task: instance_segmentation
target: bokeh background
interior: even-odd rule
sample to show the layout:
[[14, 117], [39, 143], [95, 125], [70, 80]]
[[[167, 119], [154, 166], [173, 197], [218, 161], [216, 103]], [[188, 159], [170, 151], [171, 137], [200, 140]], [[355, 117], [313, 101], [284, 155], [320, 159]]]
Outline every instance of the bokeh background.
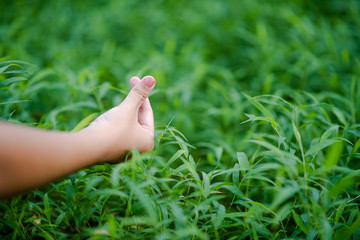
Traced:
[[[38, 1], [1, 1], [0, 54], [14, 60], [22, 60], [37, 66], [36, 77], [43, 92], [28, 91], [24, 97], [31, 100], [32, 119], [37, 122], [40, 116], [56, 108], [81, 101], [79, 91], [91, 92], [96, 85], [109, 85], [122, 89], [128, 89], [128, 78], [133, 75], [152, 75], [156, 77], [158, 93], [153, 97], [156, 123], [160, 125], [168, 123], [174, 116], [174, 126], [181, 126], [181, 130], [191, 138], [206, 138], [209, 130], [215, 139], [224, 132], [236, 138], [241, 137], [239, 124], [244, 118], [243, 110], [246, 106], [241, 91], [251, 95], [274, 94], [291, 98], [288, 89], [318, 93], [328, 91], [333, 91], [342, 95], [349, 95], [350, 79], [359, 77], [359, 7], [357, 1], [324, 1], [316, 2], [299, 0], [295, 1], [230, 1], [214, 1], [61, 1], [52, 2]], [[121, 101], [109, 90], [99, 97], [106, 109]], [[66, 89], [59, 89], [59, 82], [67, 82]], [[44, 103], [39, 93], [47, 96], [48, 102]], [[77, 115], [69, 123], [75, 124]], [[22, 120], [30, 121], [27, 116]], [[65, 129], [72, 126], [60, 126]]]

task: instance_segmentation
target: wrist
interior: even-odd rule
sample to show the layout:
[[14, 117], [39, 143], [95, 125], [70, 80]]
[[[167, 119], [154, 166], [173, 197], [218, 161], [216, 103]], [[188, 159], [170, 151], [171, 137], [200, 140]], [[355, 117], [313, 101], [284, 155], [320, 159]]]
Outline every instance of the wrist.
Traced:
[[100, 129], [84, 129], [77, 133], [82, 143], [86, 149], [86, 154], [91, 160], [93, 164], [118, 161], [125, 155], [127, 151], [122, 145], [120, 139], [113, 139], [114, 133], [107, 133], [106, 130]]
[[91, 165], [99, 163], [102, 163], [105, 156], [105, 152], [104, 141], [100, 138], [102, 137], [94, 132], [96, 131], [90, 131], [87, 129], [85, 129], [79, 132], [73, 133], [76, 140], [76, 144], [77, 144], [76, 148], [79, 150], [77, 154], [81, 155], [81, 157], [86, 159], [90, 166]]

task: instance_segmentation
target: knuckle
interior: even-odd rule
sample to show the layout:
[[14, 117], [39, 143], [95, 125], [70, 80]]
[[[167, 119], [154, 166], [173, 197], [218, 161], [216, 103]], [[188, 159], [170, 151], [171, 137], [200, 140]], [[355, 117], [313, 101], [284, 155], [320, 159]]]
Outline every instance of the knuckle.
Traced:
[[153, 150], [154, 146], [154, 140], [153, 136], [150, 140], [145, 143], [144, 144], [142, 148], [142, 152], [149, 152]]
[[150, 145], [150, 143], [146, 145], [145, 145], [143, 149], [143, 152], [149, 152], [153, 150], [154, 146], [154, 145], [152, 142]]
[[152, 151], [154, 147], [154, 142], [152, 141], [153, 142], [149, 143], [148, 147], [148, 151]]
[[138, 95], [141, 100], [145, 100], [147, 98], [147, 94], [143, 89], [139, 88], [134, 88], [133, 90], [134, 94]]

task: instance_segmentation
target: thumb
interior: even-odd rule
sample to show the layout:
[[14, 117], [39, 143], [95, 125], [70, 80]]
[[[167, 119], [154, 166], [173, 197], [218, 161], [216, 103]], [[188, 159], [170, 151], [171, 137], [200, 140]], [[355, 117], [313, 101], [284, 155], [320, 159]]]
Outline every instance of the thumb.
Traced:
[[147, 98], [151, 92], [155, 85], [155, 79], [151, 76], [146, 76], [133, 87], [128, 95], [125, 100], [127, 104], [131, 105], [135, 108], [138, 109], [141, 105]]

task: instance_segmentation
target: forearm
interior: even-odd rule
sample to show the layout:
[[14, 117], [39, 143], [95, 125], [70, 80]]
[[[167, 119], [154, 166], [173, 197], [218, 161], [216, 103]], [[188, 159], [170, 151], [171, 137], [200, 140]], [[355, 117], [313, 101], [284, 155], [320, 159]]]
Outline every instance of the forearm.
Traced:
[[122, 158], [125, 152], [134, 148], [141, 152], [152, 151], [154, 143], [154, 125], [153, 114], [148, 97], [155, 85], [155, 78], [148, 76], [141, 80], [136, 77], [130, 79], [132, 90], [121, 104], [109, 110], [100, 116], [85, 129], [78, 133], [74, 133], [54, 131], [47, 131], [8, 123], [0, 122], [0, 198], [7, 197], [19, 192], [29, 190], [40, 186], [83, 168], [94, 164], [106, 161], [116, 161]]
[[99, 162], [103, 158], [100, 145], [102, 141], [95, 138], [97, 137], [89, 137], [86, 132], [74, 133], [54, 131], [47, 131], [38, 129], [0, 122], [0, 197], [2, 198], [13, 194], [19, 192], [35, 188], [85, 167]]

